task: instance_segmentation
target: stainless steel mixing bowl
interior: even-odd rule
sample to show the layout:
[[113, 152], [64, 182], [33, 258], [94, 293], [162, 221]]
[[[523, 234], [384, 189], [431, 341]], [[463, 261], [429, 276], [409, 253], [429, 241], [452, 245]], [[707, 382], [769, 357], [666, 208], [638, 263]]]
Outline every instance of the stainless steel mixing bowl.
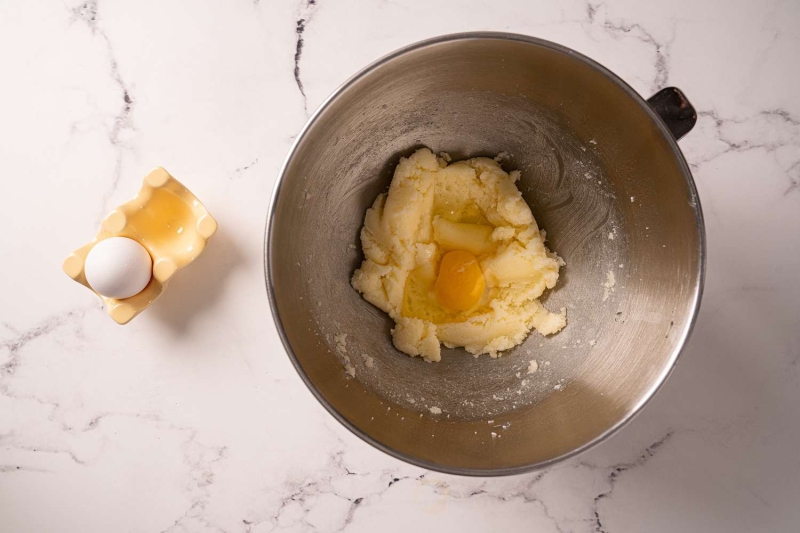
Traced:
[[[405, 48], [366, 68], [333, 94], [310, 119], [290, 151], [275, 188], [268, 222], [265, 248], [268, 292], [275, 322], [287, 352], [305, 383], [329, 412], [355, 434], [391, 455], [424, 467], [456, 474], [491, 475], [517, 473], [545, 466], [589, 448], [622, 426], [650, 399], [672, 370], [697, 314], [703, 282], [705, 247], [702, 215], [692, 177], [674, 137], [692, 128], [695, 112], [677, 90], [666, 90], [649, 104], [607, 69], [567, 48], [530, 37], [496, 33], [471, 33], [442, 37]], [[549, 246], [567, 261], [557, 287], [543, 299], [548, 309], [568, 308], [568, 326], [560, 333], [547, 339], [535, 333], [498, 359], [474, 358], [461, 349], [444, 349], [442, 363], [430, 364], [395, 351], [390, 339], [391, 319], [362, 299], [348, 281], [362, 260], [359, 237], [365, 211], [389, 183], [398, 160], [421, 146], [450, 153], [454, 159], [507, 153], [502, 166], [523, 171], [520, 187], [538, 222], [546, 230]], [[538, 360], [539, 371], [526, 374], [530, 359]]]

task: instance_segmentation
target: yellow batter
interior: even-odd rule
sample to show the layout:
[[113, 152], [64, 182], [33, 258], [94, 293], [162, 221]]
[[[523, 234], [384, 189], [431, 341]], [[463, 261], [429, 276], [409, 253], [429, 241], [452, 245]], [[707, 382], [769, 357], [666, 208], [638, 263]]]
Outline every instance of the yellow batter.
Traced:
[[392, 332], [394, 345], [406, 354], [438, 362], [441, 358], [440, 343], [450, 347], [462, 346], [475, 356], [486, 353], [498, 358], [500, 352], [522, 343], [532, 328], [544, 335], [556, 333], [566, 325], [566, 312], [550, 313], [538, 300], [544, 291], [555, 286], [563, 261], [545, 246], [544, 237], [515, 184], [521, 175], [517, 170], [507, 174], [493, 159], [479, 158], [447, 164], [446, 156], [437, 158], [430, 150], [423, 148], [398, 163], [388, 194], [380, 194], [366, 214], [361, 236], [365, 260], [353, 275], [351, 283], [368, 301], [389, 314], [396, 324]]

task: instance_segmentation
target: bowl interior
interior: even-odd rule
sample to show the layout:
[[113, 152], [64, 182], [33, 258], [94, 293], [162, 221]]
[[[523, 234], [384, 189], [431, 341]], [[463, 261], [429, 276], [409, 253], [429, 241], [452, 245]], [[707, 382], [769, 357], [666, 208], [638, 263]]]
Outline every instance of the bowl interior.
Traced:
[[[424, 466], [457, 473], [506, 473], [536, 467], [585, 447], [624, 422], [648, 399], [670, 371], [693, 320], [701, 282], [702, 224], [690, 175], [669, 136], [637, 97], [593, 65], [567, 51], [539, 41], [491, 36], [468, 36], [425, 44], [396, 55], [358, 76], [325, 105], [299, 138], [277, 189], [268, 234], [268, 266], [274, 310], [287, 345], [302, 376], [323, 403], [355, 432], [390, 453]], [[391, 319], [362, 299], [348, 281], [362, 260], [359, 237], [365, 211], [389, 183], [398, 159], [422, 146], [449, 153], [454, 159], [507, 153], [502, 166], [523, 171], [519, 185], [540, 226], [547, 231], [549, 247], [566, 260], [558, 286], [543, 299], [549, 309], [568, 308], [568, 326], [560, 333], [547, 339], [535, 333], [498, 359], [474, 358], [461, 349], [444, 350], [442, 363], [432, 365], [397, 352], [390, 341]], [[527, 375], [529, 360], [536, 359], [540, 371]], [[354, 379], [345, 373], [345, 363], [355, 367]], [[604, 287], [613, 272], [615, 286]]]

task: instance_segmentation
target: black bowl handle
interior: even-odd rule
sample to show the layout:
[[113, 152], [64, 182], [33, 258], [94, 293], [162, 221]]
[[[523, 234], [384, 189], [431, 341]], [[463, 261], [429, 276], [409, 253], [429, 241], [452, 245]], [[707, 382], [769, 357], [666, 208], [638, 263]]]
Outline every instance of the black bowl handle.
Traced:
[[692, 130], [697, 121], [697, 114], [694, 108], [680, 89], [673, 87], [668, 87], [661, 90], [647, 100], [649, 104], [661, 118], [676, 140], [680, 139]]

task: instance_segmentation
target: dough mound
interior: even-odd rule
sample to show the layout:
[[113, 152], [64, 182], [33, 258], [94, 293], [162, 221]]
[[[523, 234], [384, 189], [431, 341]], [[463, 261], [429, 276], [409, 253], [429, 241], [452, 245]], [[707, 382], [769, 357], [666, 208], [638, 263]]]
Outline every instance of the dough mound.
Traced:
[[[497, 358], [500, 352], [522, 343], [532, 328], [544, 335], [556, 333], [566, 325], [566, 312], [550, 313], [538, 300], [544, 291], [556, 285], [563, 261], [546, 248], [544, 231], [540, 231], [516, 184], [520, 176], [518, 170], [507, 174], [493, 159], [477, 158], [448, 164], [449, 156], [438, 157], [424, 147], [399, 162], [388, 193], [380, 194], [366, 214], [361, 239], [365, 260], [352, 276], [351, 284], [367, 301], [386, 312], [397, 324], [392, 331], [394, 347], [411, 356], [420, 356], [429, 361], [440, 361], [440, 344], [450, 347], [462, 347], [476, 356], [484, 353]], [[486, 289], [479, 305], [467, 312], [451, 313], [438, 306], [431, 290], [442, 254], [457, 247], [475, 253], [485, 278]]]

